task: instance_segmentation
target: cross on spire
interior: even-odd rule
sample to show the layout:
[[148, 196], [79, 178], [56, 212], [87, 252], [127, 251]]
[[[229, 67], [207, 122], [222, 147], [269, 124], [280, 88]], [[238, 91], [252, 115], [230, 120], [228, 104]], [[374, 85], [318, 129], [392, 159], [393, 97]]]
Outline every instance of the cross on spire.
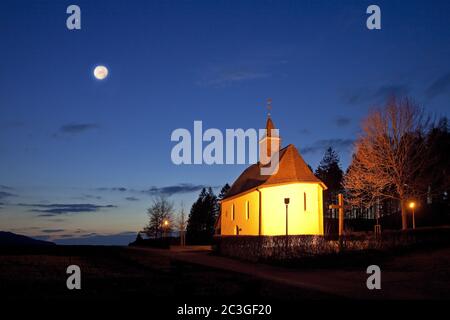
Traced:
[[271, 114], [270, 113], [272, 109], [272, 99], [270, 98], [267, 99], [267, 104], [268, 116], [270, 117]]

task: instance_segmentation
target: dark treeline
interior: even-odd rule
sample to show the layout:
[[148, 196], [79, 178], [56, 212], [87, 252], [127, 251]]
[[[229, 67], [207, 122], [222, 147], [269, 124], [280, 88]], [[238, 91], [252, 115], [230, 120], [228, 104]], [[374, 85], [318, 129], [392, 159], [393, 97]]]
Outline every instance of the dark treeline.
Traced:
[[218, 196], [215, 195], [211, 188], [203, 188], [199, 195], [198, 199], [194, 203], [191, 208], [187, 222], [186, 237], [187, 244], [206, 244], [211, 243], [215, 230], [215, 226], [220, 210], [220, 202], [230, 188], [230, 187], [227, 183], [221, 190]]

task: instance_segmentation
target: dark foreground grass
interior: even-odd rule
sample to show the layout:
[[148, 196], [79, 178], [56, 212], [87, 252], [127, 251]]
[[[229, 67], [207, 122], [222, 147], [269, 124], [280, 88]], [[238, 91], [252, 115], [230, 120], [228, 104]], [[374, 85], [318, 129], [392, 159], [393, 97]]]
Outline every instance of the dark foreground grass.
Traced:
[[[331, 298], [331, 296], [308, 290], [302, 290], [236, 273], [194, 265], [174, 263], [168, 257], [134, 250], [124, 247], [92, 246], [54, 246], [56, 247], [0, 248], [0, 290], [2, 297], [11, 300], [35, 299], [42, 300], [105, 300], [118, 299], [137, 300], [169, 297], [183, 301], [195, 298], [202, 298], [211, 300], [234, 299], [241, 297], [268, 300], [290, 300]], [[82, 290], [68, 290], [66, 286], [66, 268], [71, 264], [79, 265], [82, 273]]]

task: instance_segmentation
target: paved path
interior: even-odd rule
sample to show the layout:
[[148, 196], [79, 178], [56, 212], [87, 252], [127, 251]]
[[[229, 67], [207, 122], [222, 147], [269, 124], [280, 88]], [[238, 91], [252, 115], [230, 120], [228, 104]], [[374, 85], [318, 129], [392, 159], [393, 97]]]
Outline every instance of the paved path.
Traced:
[[[382, 290], [368, 290], [366, 286], [366, 280], [368, 276], [365, 269], [359, 270], [355, 268], [351, 271], [327, 269], [315, 270], [308, 269], [304, 270], [286, 268], [254, 263], [250, 263], [224, 257], [212, 255], [207, 251], [195, 251], [167, 250], [148, 248], [133, 248], [133, 250], [143, 250], [155, 255], [165, 256], [175, 261], [209, 267], [244, 274], [258, 278], [304, 289], [308, 289], [345, 298], [372, 299], [420, 299], [434, 297], [427, 287], [429, 280], [423, 275], [429, 271], [419, 269], [415, 270], [405, 270], [400, 264], [405, 262], [397, 263], [390, 271], [382, 271]], [[443, 291], [450, 290], [450, 283], [441, 283]], [[450, 256], [450, 248], [444, 252]]]

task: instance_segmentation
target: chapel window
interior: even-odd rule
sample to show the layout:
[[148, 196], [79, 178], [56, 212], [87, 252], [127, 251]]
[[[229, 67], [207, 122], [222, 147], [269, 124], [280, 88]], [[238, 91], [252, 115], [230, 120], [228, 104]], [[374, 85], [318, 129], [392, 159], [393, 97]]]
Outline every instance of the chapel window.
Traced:
[[306, 203], [307, 199], [306, 196], [306, 192], [304, 192], [304, 211], [308, 210], [307, 209], [307, 205]]

